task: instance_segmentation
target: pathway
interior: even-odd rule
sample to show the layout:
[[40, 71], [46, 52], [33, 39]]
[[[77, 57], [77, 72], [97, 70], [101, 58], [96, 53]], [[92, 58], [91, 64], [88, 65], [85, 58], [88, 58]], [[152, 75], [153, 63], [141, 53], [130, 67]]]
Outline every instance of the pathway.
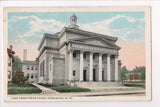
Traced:
[[40, 94], [57, 94], [58, 92], [49, 88], [47, 88], [43, 86], [36, 83], [32, 83], [32, 84], [42, 90], [42, 93]]

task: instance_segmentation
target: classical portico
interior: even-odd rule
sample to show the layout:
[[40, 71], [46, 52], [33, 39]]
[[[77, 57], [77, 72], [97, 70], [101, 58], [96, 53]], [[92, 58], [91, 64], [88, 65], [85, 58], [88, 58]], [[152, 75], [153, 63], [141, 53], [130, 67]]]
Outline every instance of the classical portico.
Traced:
[[[88, 81], [100, 81], [98, 82], [104, 81], [119, 81], [118, 66], [118, 50], [114, 49], [105, 48], [103, 47], [93, 46], [81, 44], [76, 44], [71, 42], [68, 52], [69, 52], [69, 81], [74, 81], [72, 73], [73, 73], [73, 62], [74, 64], [73, 58], [73, 54], [79, 53], [79, 57], [78, 59], [80, 63], [79, 64], [79, 71], [75, 72], [78, 73], [79, 73], [79, 80], [77, 80], [81, 82]], [[89, 79], [85, 80], [84, 79], [86, 75], [84, 74], [86, 71], [84, 72], [84, 60], [86, 60], [89, 64], [88, 69], [89, 67], [88, 74], [88, 78]], [[111, 68], [111, 55], [114, 59], [114, 72]], [[114, 79], [111, 80], [111, 75], [113, 71], [115, 76]], [[93, 68], [93, 65], [97, 66], [96, 69], [96, 74], [94, 73], [95, 71]], [[86, 53], [88, 53], [88, 59], [86, 59]], [[98, 55], [97, 59], [95, 59], [95, 55]], [[105, 73], [107, 78], [104, 78]], [[85, 53], [85, 58], [84, 56]], [[94, 78], [97, 77], [96, 79]], [[96, 63], [97, 62], [99, 63]]]

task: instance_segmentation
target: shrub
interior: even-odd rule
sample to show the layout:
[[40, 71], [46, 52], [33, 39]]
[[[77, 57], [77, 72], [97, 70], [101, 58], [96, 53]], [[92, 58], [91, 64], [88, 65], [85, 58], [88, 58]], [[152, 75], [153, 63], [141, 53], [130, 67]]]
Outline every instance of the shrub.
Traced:
[[24, 77], [24, 75], [22, 71], [18, 70], [16, 70], [13, 75], [12, 80], [13, 83], [23, 85], [23, 84], [27, 79], [28, 78]]

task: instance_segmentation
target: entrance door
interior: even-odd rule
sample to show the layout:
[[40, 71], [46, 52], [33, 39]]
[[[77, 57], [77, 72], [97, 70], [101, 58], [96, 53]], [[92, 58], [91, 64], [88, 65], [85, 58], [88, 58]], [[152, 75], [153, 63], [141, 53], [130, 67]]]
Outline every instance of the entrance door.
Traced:
[[86, 70], [83, 70], [83, 81], [84, 81], [88, 80], [86, 78], [87, 74], [86, 76]]
[[104, 71], [102, 71], [102, 81], [104, 81]]
[[96, 69], [93, 69], [93, 81], [96, 81]]

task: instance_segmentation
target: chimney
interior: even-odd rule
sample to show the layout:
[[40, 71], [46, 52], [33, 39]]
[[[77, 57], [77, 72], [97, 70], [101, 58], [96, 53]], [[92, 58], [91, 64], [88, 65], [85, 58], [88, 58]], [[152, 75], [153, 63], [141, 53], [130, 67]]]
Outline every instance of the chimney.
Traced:
[[23, 61], [26, 61], [27, 59], [27, 49], [24, 49], [23, 56]]

